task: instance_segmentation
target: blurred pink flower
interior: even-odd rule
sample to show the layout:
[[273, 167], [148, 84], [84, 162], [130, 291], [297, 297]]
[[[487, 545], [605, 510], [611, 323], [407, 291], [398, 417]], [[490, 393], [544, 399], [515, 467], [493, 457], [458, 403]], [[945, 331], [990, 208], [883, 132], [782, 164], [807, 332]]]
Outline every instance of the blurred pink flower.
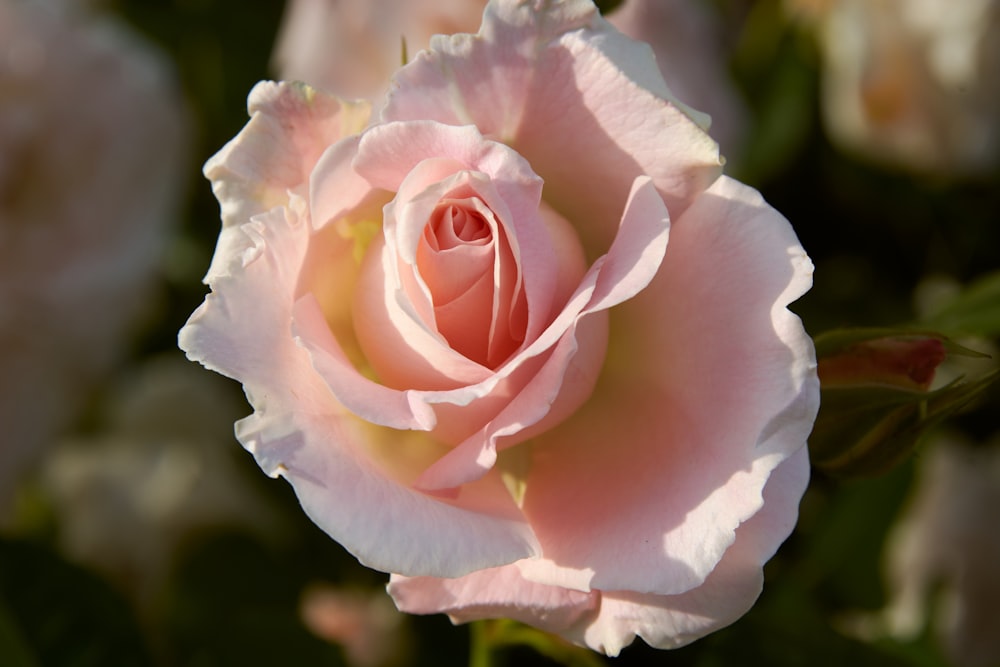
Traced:
[[347, 103], [301, 84], [261, 83], [250, 93], [250, 123], [205, 166], [222, 208], [223, 228], [207, 280], [213, 291], [180, 333], [180, 344], [194, 360], [242, 382], [256, 413], [237, 424], [237, 434], [267, 473], [289, 479], [308, 515], [366, 565], [395, 574], [389, 590], [405, 612], [450, 614], [457, 622], [484, 617], [515, 617], [613, 655], [639, 635], [655, 647], [676, 647], [737, 619], [760, 593], [763, 565], [790, 531], [809, 475], [805, 442], [818, 405], [813, 344], [787, 305], [810, 287], [812, 267], [788, 223], [753, 190], [722, 175], [717, 145], [667, 90], [648, 48], [622, 36], [585, 0], [535, 4], [502, 0], [489, 4], [480, 34], [439, 37], [399, 73], [378, 121], [370, 122], [367, 103]]
[[[475, 31], [479, 27], [486, 0], [289, 0], [273, 58], [280, 79], [299, 80], [342, 96], [379, 100], [389, 86], [390, 76], [402, 63], [404, 40], [409, 58], [428, 47], [431, 35]], [[730, 78], [717, 18], [708, 4], [694, 0], [625, 0], [607, 19], [625, 35], [652, 45], [662, 75], [677, 99], [712, 116], [711, 134], [730, 158], [739, 151], [745, 136], [747, 109]]]
[[908, 170], [958, 175], [989, 170], [1000, 160], [1000, 87], [996, 83], [1000, 74], [1000, 3], [995, 0], [830, 0], [818, 9], [821, 51], [823, 62], [822, 101], [825, 123], [833, 141], [868, 158]]
[[19, 474], [89, 398], [88, 389], [127, 351], [129, 330], [146, 308], [159, 254], [177, 202], [186, 136], [183, 108], [167, 62], [147, 44], [115, 22], [80, 12], [70, 5], [2, 0], [0, 4], [0, 205], [0, 335], [4, 373], [0, 389], [0, 422], [4, 427], [4, 441], [0, 447], [0, 507], [5, 503]]
[[383, 591], [350, 590], [327, 585], [314, 584], [304, 591], [299, 611], [305, 624], [315, 635], [325, 640], [342, 646], [348, 663], [355, 667], [381, 667], [401, 663], [410, 638], [402, 621], [403, 617], [394, 607]]

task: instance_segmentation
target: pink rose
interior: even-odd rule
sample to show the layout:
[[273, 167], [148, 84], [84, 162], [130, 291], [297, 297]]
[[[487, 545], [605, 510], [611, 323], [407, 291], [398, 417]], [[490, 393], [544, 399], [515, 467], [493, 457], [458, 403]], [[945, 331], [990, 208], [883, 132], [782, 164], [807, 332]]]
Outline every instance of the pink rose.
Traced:
[[146, 314], [168, 227], [174, 220], [188, 138], [184, 105], [167, 59], [124, 26], [67, 2], [38, 3], [0, 0], [0, 297], [0, 365], [4, 370], [0, 391], [0, 421], [5, 433], [0, 449], [0, 514], [21, 473], [31, 465], [91, 396], [90, 391], [126, 353], [128, 336], [139, 317]]
[[190, 357], [243, 383], [255, 413], [237, 424], [237, 434], [267, 473], [288, 479], [311, 518], [370, 567], [395, 573], [389, 589], [401, 609], [418, 613], [447, 612], [457, 621], [498, 616], [516, 617], [613, 655], [638, 635], [654, 646], [674, 647], [733, 621], [749, 608], [761, 589], [761, 567], [791, 530], [808, 475], [805, 441], [818, 407], [813, 344], [786, 306], [810, 287], [811, 265], [787, 222], [752, 190], [720, 174], [717, 146], [669, 96], [648, 47], [620, 36], [586, 0], [536, 4], [502, 0], [489, 4], [480, 34], [440, 37], [398, 74], [380, 115], [369, 120], [366, 105], [345, 103], [299, 84], [260, 83], [250, 95], [251, 121], [206, 167], [223, 210], [223, 230], [207, 280], [213, 291], [179, 335]]

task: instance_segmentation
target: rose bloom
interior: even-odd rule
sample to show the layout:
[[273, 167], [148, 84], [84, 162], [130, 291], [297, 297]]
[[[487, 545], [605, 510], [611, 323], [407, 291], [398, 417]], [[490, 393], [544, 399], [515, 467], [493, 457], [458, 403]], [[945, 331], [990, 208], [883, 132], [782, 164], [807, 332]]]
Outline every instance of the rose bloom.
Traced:
[[346, 103], [301, 84], [261, 83], [250, 93], [250, 123], [205, 166], [222, 207], [223, 227], [207, 279], [212, 291], [179, 335], [189, 357], [242, 382], [255, 413], [237, 424], [237, 435], [267, 473], [288, 479], [310, 517], [365, 564], [393, 574], [389, 589], [400, 609], [415, 613], [447, 612], [456, 622], [496, 616], [522, 620], [612, 655], [638, 636], [657, 648], [679, 646], [737, 619], [762, 590], [762, 566], [791, 530], [809, 473], [805, 443], [819, 402], [812, 343], [787, 305], [810, 287], [812, 266], [787, 222], [754, 191], [720, 174], [718, 147], [666, 88], [648, 47], [621, 36], [584, 0], [539, 4], [502, 0], [489, 4], [479, 34], [440, 37], [396, 75], [384, 108], [372, 116], [366, 103]]
[[163, 242], [177, 202], [187, 137], [183, 104], [166, 59], [123, 26], [70, 5], [0, 0], [0, 327], [3, 379], [0, 383], [0, 422], [4, 428], [4, 441], [0, 446], [0, 507], [9, 499], [16, 479], [87, 401], [88, 391], [124, 354], [128, 333], [147, 306]]
[[[385, 92], [391, 75], [404, 59], [404, 45], [409, 58], [428, 46], [432, 35], [476, 31], [482, 16], [486, 0], [289, 0], [273, 57], [276, 70], [282, 79], [300, 80], [343, 96], [379, 100]], [[625, 35], [651, 44], [664, 79], [677, 98], [711, 115], [711, 135], [732, 156], [744, 140], [748, 112], [729, 75], [719, 17], [701, 0], [625, 0], [608, 15], [608, 21]]]
[[1000, 3], [995, 0], [880, 0], [829, 0], [816, 9], [810, 0], [790, 0], [793, 7], [804, 8], [817, 18], [823, 64], [822, 101], [824, 120], [832, 140], [842, 147], [881, 162], [913, 171], [958, 174], [988, 171], [997, 165], [1000, 154], [1000, 129], [995, 121], [1000, 114], [1000, 88], [995, 84], [1000, 73], [1000, 51], [995, 47], [1000, 34]]

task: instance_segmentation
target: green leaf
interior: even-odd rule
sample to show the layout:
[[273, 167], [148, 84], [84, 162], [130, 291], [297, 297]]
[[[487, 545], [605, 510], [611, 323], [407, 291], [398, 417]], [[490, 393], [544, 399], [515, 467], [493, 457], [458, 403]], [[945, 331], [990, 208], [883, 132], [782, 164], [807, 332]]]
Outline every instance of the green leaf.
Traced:
[[994, 339], [1000, 335], [1000, 270], [982, 277], [967, 287], [951, 300], [923, 319], [924, 323], [935, 329], [946, 332], [951, 335], [977, 335]]
[[958, 380], [933, 391], [929, 390], [937, 368], [950, 355], [977, 357], [988, 356], [960, 345], [938, 332], [922, 329], [898, 328], [846, 328], [825, 332], [815, 338], [821, 390], [821, 405], [810, 440], [811, 459], [816, 467], [835, 474], [851, 476], [883, 473], [910, 455], [923, 434], [968, 405], [996, 381], [996, 373], [971, 381]]
[[842, 476], [882, 474], [912, 454], [923, 434], [966, 407], [985, 392], [1000, 376], [1000, 372], [995, 371], [976, 380], [965, 382], [960, 380], [928, 393], [895, 388], [847, 387], [821, 390], [821, 409], [809, 444], [813, 465], [828, 472]]
[[8, 667], [40, 667], [40, 663], [27, 643], [22, 631], [4, 604], [0, 604], [0, 655]]
[[878, 339], [924, 337], [941, 341], [949, 354], [982, 358], [988, 358], [990, 355], [960, 345], [933, 327], [853, 327], [830, 330], [815, 336], [814, 343], [818, 359], [838, 354], [856, 344]]

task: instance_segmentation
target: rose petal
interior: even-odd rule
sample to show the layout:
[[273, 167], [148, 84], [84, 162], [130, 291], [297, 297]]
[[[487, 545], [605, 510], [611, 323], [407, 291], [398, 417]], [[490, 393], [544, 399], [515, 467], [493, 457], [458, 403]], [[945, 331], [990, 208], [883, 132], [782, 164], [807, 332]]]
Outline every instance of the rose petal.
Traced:
[[627, 36], [651, 45], [664, 80], [675, 97], [711, 115], [711, 126], [703, 125], [719, 143], [724, 153], [731, 159], [743, 144], [747, 128], [748, 110], [735, 85], [728, 61], [731, 53], [724, 41], [722, 15], [707, 4], [695, 1], [667, 2], [660, 0], [627, 0], [608, 15], [608, 21]]
[[[212, 292], [180, 332], [179, 343], [191, 359], [241, 382], [256, 413], [238, 423], [237, 436], [267, 474], [286, 476], [311, 519], [365, 564], [378, 569], [415, 575], [458, 576], [478, 569], [500, 565], [538, 552], [532, 533], [498, 479], [487, 479], [450, 504], [415, 491], [375, 455], [376, 444], [387, 442], [405, 447], [396, 457], [404, 460], [421, 441], [405, 441], [404, 433], [367, 424], [336, 401], [306, 352], [293, 337], [293, 306], [299, 270], [313, 234], [309, 221], [291, 209], [277, 208], [238, 228], [246, 237], [238, 258], [223, 258], [232, 275], [215, 279]], [[380, 508], [380, 512], [362, 517], [356, 512], [357, 504]], [[329, 333], [320, 323], [305, 321], [300, 311], [295, 322], [302, 327], [317, 326]], [[313, 303], [313, 314], [319, 313], [313, 298], [300, 300], [298, 310], [308, 312], [302, 304]]]
[[405, 294], [387, 278], [397, 271], [397, 258], [384, 250], [384, 241], [378, 237], [373, 243], [362, 265], [358, 288], [354, 300], [354, 321], [356, 330], [365, 343], [369, 358], [378, 366], [379, 360], [391, 354], [392, 363], [381, 363], [383, 373], [379, 380], [388, 387], [448, 390], [481, 381], [490, 375], [490, 370], [462, 355], [448, 346], [446, 342], [415, 309], [419, 305], [405, 299]]
[[798, 504], [809, 478], [808, 453], [803, 446], [772, 471], [763, 491], [764, 507], [737, 528], [734, 542], [700, 587], [678, 595], [663, 596], [624, 591], [594, 591], [590, 593], [533, 582], [522, 575], [535, 561], [530, 559], [455, 579], [392, 577], [388, 589], [401, 611], [419, 614], [447, 613], [455, 623], [492, 618], [512, 618], [558, 634], [613, 657], [638, 636], [656, 648], [676, 648], [734, 622], [755, 603], [763, 584], [762, 568], [795, 526]]
[[[490, 496], [489, 512], [479, 511], [474, 502], [468, 507], [431, 498], [393, 480], [363, 455], [370, 434], [356, 422], [337, 414], [273, 413], [265, 409], [238, 423], [237, 436], [256, 457], [273, 462], [271, 474], [283, 476], [291, 483], [304, 510], [314, 522], [368, 567], [383, 571], [402, 572], [414, 576], [456, 577], [530, 556], [539, 552], [530, 528], [517, 515], [512, 503], [504, 511], [498, 487]], [[379, 507], [378, 513], [358, 513], [358, 506]]]
[[[585, 336], [590, 344], [580, 347], [586, 353], [578, 357], [577, 329], [584, 320], [633, 296], [645, 286], [656, 273], [667, 245], [669, 226], [668, 214], [650, 179], [643, 177], [635, 180], [621, 220], [619, 234], [607, 255], [599, 260], [581, 283], [580, 290], [548, 330], [512, 360], [512, 364], [532, 353], [552, 347], [554, 351], [543, 367], [500, 414], [480, 431], [454, 449], [425, 472], [418, 481], [418, 486], [430, 491], [455, 487], [478, 478], [492, 467], [496, 460], [497, 443], [500, 438], [507, 438], [506, 446], [510, 446], [555, 425], [581, 405], [589, 396], [603, 361], [606, 337], [606, 325], [602, 317]], [[550, 407], [559, 399], [559, 410], [550, 414]]]
[[792, 530], [796, 522], [798, 503], [805, 489], [809, 475], [808, 454], [802, 447], [772, 472], [763, 491], [763, 509], [737, 528], [734, 542], [702, 585], [686, 593], [672, 596], [659, 596], [628, 592], [602, 592], [596, 617], [587, 617], [563, 636], [614, 657], [638, 635], [654, 648], [677, 648], [734, 622], [750, 609], [759, 596], [763, 583], [762, 567]]
[[737, 526], [761, 508], [760, 490], [772, 469], [804, 444], [818, 405], [818, 386], [811, 343], [797, 318], [785, 307], [811, 283], [811, 267], [787, 222], [763, 202], [755, 191], [723, 177], [675, 223], [661, 269], [647, 288], [612, 312], [611, 350], [592, 400], [562, 425], [535, 438], [524, 507], [548, 558], [567, 572], [530, 572], [526, 575], [543, 583], [660, 594], [678, 594], [700, 585], [733, 540]]
[[353, 222], [370, 220], [380, 222], [382, 206], [390, 199], [390, 194], [372, 186], [354, 170], [352, 162], [358, 151], [361, 136], [351, 135], [329, 146], [319, 159], [309, 175], [309, 190], [310, 212], [314, 227], [319, 229], [346, 216]]
[[309, 353], [314, 367], [338, 401], [355, 415], [371, 423], [396, 429], [431, 430], [437, 422], [433, 410], [410, 391], [398, 391], [363, 377], [351, 363], [331, 333], [317, 301], [312, 295], [307, 295], [296, 303], [293, 313], [292, 332], [301, 346]]
[[446, 579], [427, 577], [410, 578], [393, 575], [387, 588], [400, 611], [417, 614], [448, 613], [454, 622], [466, 622], [479, 619], [503, 617], [543, 626], [548, 629], [567, 629], [583, 615], [594, 609], [599, 599], [595, 595], [529, 582], [522, 578], [514, 565], [479, 571], [457, 579]]
[[370, 108], [366, 102], [345, 102], [300, 83], [262, 81], [255, 86], [248, 97], [248, 110], [252, 118], [240, 133], [207, 162], [204, 168], [205, 176], [212, 181], [213, 191], [220, 202], [224, 226], [246, 223], [252, 216], [288, 202], [288, 190], [298, 190], [308, 182], [310, 173], [325, 149], [341, 138], [361, 130], [368, 120]]
[[721, 172], [717, 145], [670, 99], [649, 48], [624, 37], [596, 15], [590, 2], [570, 1], [536, 14], [529, 3], [490, 3], [479, 36], [458, 35], [434, 40], [431, 47], [400, 72], [381, 117], [385, 120], [433, 119], [455, 125], [475, 124], [485, 136], [505, 141], [523, 155], [537, 172], [545, 175], [547, 201], [575, 225], [592, 258], [603, 253], [611, 242], [620, 211], [614, 205], [626, 197], [635, 178], [645, 174], [651, 176], [674, 218]]
[[[553, 281], [558, 280], [552, 260], [553, 241], [548, 232], [548, 225], [538, 224], [542, 182], [525, 160], [508, 146], [484, 139], [475, 127], [455, 127], [433, 122], [415, 121], [406, 123], [389, 123], [371, 128], [363, 135], [353, 167], [375, 187], [401, 192], [409, 174], [427, 159], [450, 158], [464, 165], [466, 170], [485, 173], [497, 195], [491, 206], [515, 231], [508, 235], [512, 243], [516, 243], [528, 308], [528, 319], [525, 335], [530, 341], [550, 322], [552, 315]], [[415, 240], [398, 245], [405, 259], [412, 262], [417, 244]], [[501, 204], [509, 213], [501, 214]]]

